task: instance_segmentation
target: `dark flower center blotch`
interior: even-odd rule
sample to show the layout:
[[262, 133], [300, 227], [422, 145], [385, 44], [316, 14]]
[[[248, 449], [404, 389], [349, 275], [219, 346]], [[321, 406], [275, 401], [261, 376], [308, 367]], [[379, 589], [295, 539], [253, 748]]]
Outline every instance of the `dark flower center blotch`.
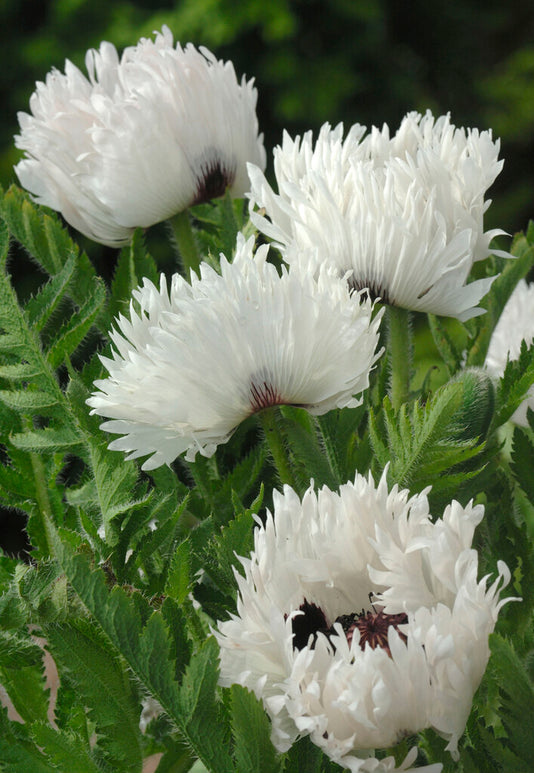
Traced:
[[253, 414], [262, 410], [262, 409], [282, 404], [283, 402], [282, 397], [276, 389], [267, 381], [261, 381], [257, 382], [253, 380], [250, 386], [250, 402]]
[[377, 612], [375, 610], [338, 616], [332, 626], [328, 626], [326, 617], [322, 609], [314, 603], [310, 603], [305, 599], [299, 610], [302, 614], [295, 616], [292, 621], [293, 639], [294, 648], [300, 650], [306, 646], [313, 635], [312, 649], [315, 645], [318, 633], [323, 633], [335, 648], [332, 638], [335, 633], [334, 624], [339, 623], [345, 633], [349, 646], [352, 642], [354, 632], [357, 628], [360, 636], [359, 645], [363, 651], [367, 644], [371, 649], [382, 648], [391, 656], [388, 640], [389, 628], [393, 627], [405, 643], [407, 637], [397, 628], [409, 621], [405, 613], [393, 614], [386, 614], [381, 610]]
[[362, 299], [368, 298], [373, 302], [380, 298], [380, 302], [386, 304], [391, 305], [392, 302], [387, 289], [382, 288], [376, 280], [372, 281], [365, 279], [357, 279], [352, 275], [348, 280], [349, 287], [351, 291], [356, 292], [364, 291], [362, 294]]
[[197, 189], [193, 205], [210, 201], [213, 199], [223, 196], [228, 188], [232, 185], [235, 179], [235, 169], [230, 169], [218, 158], [215, 158], [202, 164], [197, 180]]

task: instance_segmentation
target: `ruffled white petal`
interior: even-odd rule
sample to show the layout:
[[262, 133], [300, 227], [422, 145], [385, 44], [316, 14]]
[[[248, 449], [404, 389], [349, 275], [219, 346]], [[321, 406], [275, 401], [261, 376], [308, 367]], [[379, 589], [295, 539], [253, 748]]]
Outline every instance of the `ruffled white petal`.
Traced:
[[105, 42], [85, 55], [89, 79], [67, 60], [64, 74], [54, 69], [43, 84], [39, 82], [30, 100], [31, 114], [19, 113], [20, 133], [14, 140], [27, 155], [15, 168], [20, 181], [34, 196], [37, 201], [61, 212], [68, 222], [90, 238], [112, 246], [128, 242], [135, 227], [146, 227], [169, 217], [199, 201], [221, 195], [228, 186], [234, 196], [243, 196], [248, 187], [247, 160], [265, 168], [265, 152], [255, 112], [257, 93], [252, 80], [238, 83], [232, 63], [219, 61], [207, 50], [174, 44], [170, 30], [166, 27], [152, 39], [141, 39], [137, 46], [126, 48], [120, 59], [114, 46]]
[[94, 383], [99, 390], [88, 401], [94, 412], [111, 419], [102, 428], [124, 436], [112, 442], [110, 448], [129, 452], [131, 458], [152, 454], [143, 466], [147, 470], [169, 462], [185, 451], [190, 459], [198, 452], [210, 457], [218, 444], [226, 442], [239, 423], [261, 408], [279, 404], [298, 405], [318, 416], [336, 407], [356, 406], [369, 381], [369, 371], [376, 360], [380, 314], [372, 318], [372, 303], [350, 294], [346, 283], [325, 267], [316, 278], [295, 268], [278, 274], [276, 268], [266, 261], [268, 246], [261, 247], [253, 257], [253, 238], [246, 242], [240, 236], [232, 265], [222, 255], [221, 274], [202, 263], [200, 279], [193, 275], [191, 285], [178, 275], [173, 276], [169, 294], [163, 275], [159, 290], [148, 279], [133, 295], [129, 318], [120, 316], [111, 337], [114, 348], [111, 358], [102, 358], [110, 377]]
[[266, 210], [264, 215], [252, 210], [252, 218], [257, 227], [276, 242], [288, 263], [296, 260], [292, 245], [317, 247], [322, 260], [334, 262], [342, 273], [352, 269], [352, 282], [359, 290], [367, 286], [373, 295], [392, 305], [465, 319], [484, 312], [476, 306], [489, 289], [493, 277], [467, 282], [473, 262], [488, 257], [490, 240], [501, 231], [483, 232], [483, 214], [489, 204], [483, 196], [498, 174], [503, 162], [498, 160], [499, 143], [492, 140], [491, 133], [454, 128], [447, 115], [436, 119], [428, 112], [424, 115], [409, 113], [392, 139], [386, 125], [381, 132], [375, 128], [365, 137], [363, 127], [355, 124], [343, 141], [343, 127], [322, 126], [314, 146], [311, 132], [292, 140], [285, 132], [281, 147], [275, 148], [274, 159], [278, 193], [273, 191], [260, 169], [249, 166], [251, 202]]
[[[301, 500], [289, 486], [273, 494], [274, 511], [255, 529], [254, 550], [249, 558], [240, 558], [245, 574], [235, 572], [238, 586], [237, 614], [219, 625], [215, 634], [220, 646], [220, 682], [225, 687], [237, 682], [256, 692], [272, 719], [272, 741], [279, 751], [286, 751], [299, 736], [307, 735], [335, 761], [352, 771], [396, 770], [392, 758], [380, 761], [373, 758], [373, 749], [392, 746], [406, 736], [431, 726], [448, 741], [448, 748], [454, 756], [471, 707], [471, 702], [489, 658], [488, 635], [493, 631], [500, 607], [499, 592], [511, 577], [506, 567], [499, 561], [497, 580], [488, 588], [487, 578], [477, 581], [478, 555], [471, 547], [474, 529], [484, 515], [482, 507], [453, 502], [435, 522], [430, 516], [426, 491], [411, 497], [407, 491], [388, 490], [384, 476], [376, 487], [372, 480], [358, 476], [335, 493], [324, 486], [317, 494], [310, 488]], [[360, 645], [358, 628], [349, 642], [338, 617], [372, 609], [370, 598], [387, 615], [407, 614], [407, 622], [388, 629], [389, 650]], [[321, 609], [331, 633], [327, 636], [320, 628], [300, 649], [294, 645], [294, 621], [305, 613], [304, 601]], [[416, 757], [411, 754], [404, 764], [410, 766]], [[427, 768], [437, 772], [439, 765]]]
[[[523, 340], [530, 346], [534, 339], [534, 284], [527, 284], [523, 278], [518, 284], [509, 299], [493, 332], [486, 358], [486, 367], [490, 374], [498, 378], [502, 377], [508, 361], [513, 361], [519, 358], [521, 346]], [[528, 427], [527, 412], [528, 407], [534, 410], [534, 385], [529, 390], [523, 402], [511, 417], [511, 421], [523, 427]]]

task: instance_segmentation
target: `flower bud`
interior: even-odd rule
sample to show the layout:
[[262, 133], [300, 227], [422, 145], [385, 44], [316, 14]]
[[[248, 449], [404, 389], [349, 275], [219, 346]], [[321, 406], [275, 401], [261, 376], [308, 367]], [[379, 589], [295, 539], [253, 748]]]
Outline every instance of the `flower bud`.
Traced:
[[495, 387], [492, 379], [485, 370], [478, 368], [468, 368], [458, 373], [450, 380], [448, 384], [459, 383], [463, 385], [463, 395], [462, 402], [454, 417], [453, 436], [459, 440], [468, 440], [478, 437], [481, 441], [485, 439], [495, 410]]

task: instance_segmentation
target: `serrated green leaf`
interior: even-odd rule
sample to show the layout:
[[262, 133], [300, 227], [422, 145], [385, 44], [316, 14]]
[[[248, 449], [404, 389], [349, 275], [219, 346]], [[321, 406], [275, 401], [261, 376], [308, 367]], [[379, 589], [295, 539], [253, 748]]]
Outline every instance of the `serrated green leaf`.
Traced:
[[[229, 729], [222, 716], [223, 706], [215, 702], [215, 692], [218, 676], [218, 649], [215, 639], [211, 636], [192, 658], [186, 670], [180, 690], [180, 703], [188, 732], [196, 748], [202, 747], [203, 754], [199, 755], [209, 770], [228, 771], [234, 768], [228, 756]], [[206, 727], [210, 727], [210, 733], [206, 735]]]
[[42, 661], [43, 653], [40, 647], [27, 636], [23, 636], [18, 633], [8, 631], [0, 630], [0, 668], [7, 669], [38, 665], [40, 666]]
[[497, 390], [497, 410], [492, 427], [498, 427], [508, 421], [517, 408], [521, 405], [534, 381], [534, 344], [527, 346], [526, 342], [522, 340], [519, 358], [508, 362]]
[[52, 394], [46, 391], [31, 389], [16, 390], [0, 390], [0, 400], [5, 403], [8, 407], [19, 412], [31, 414], [44, 411], [49, 408], [58, 404], [58, 399], [57, 394]]
[[453, 339], [449, 334], [443, 321], [438, 317], [432, 314], [427, 314], [429, 326], [436, 347], [448, 371], [449, 375], [454, 375], [461, 367], [463, 353], [458, 349]]
[[236, 556], [248, 556], [253, 547], [253, 537], [254, 521], [251, 509], [239, 514], [211, 540], [206, 550], [205, 568], [216, 583], [220, 590], [231, 598], [235, 597], [236, 591], [236, 584], [234, 574], [234, 566], [239, 569], [240, 565]]
[[140, 711], [137, 693], [128, 677], [128, 673], [124, 665], [111, 648], [109, 642], [93, 624], [85, 620], [77, 620], [72, 622], [46, 627], [45, 632], [50, 650], [60, 670], [66, 672], [90, 712], [98, 733], [98, 744], [105, 749], [109, 757], [116, 765], [133, 771], [141, 769], [142, 759], [139, 724]]
[[[94, 760], [91, 755], [91, 750], [89, 746], [81, 736], [75, 733], [52, 727], [50, 724], [34, 723], [30, 730], [33, 740], [60, 771], [67, 770], [71, 773], [102, 773], [102, 769]], [[132, 773], [136, 769], [132, 768]]]
[[25, 451], [40, 453], [47, 453], [59, 451], [72, 451], [81, 445], [82, 439], [71, 426], [67, 426], [60, 428], [46, 428], [42, 430], [37, 430], [18, 433], [10, 437], [10, 442], [18, 449]]
[[33, 666], [22, 666], [15, 669], [10, 667], [5, 668], [0, 664], [0, 683], [5, 689], [14, 707], [25, 722], [42, 721], [46, 722], [49, 703], [49, 689], [45, 689], [44, 672], [44, 667], [42, 661]]
[[530, 502], [534, 505], [534, 445], [525, 431], [517, 426], [514, 431], [513, 440], [513, 448], [511, 458], [511, 468], [519, 484], [527, 496]]
[[232, 730], [234, 741], [234, 757], [236, 765], [236, 773], [281, 773], [283, 768], [280, 757], [276, 754], [275, 749], [270, 739], [271, 725], [261, 703], [255, 695], [240, 685], [234, 684], [230, 689], [231, 697], [230, 701]]
[[310, 478], [313, 478], [317, 486], [327, 485], [331, 488], [335, 488], [337, 481], [324, 449], [320, 444], [313, 418], [304, 410], [285, 406], [280, 410], [285, 420], [282, 425], [282, 431], [290, 451], [294, 473], [299, 476], [301, 491], [306, 490], [310, 484]]
[[190, 542], [186, 539], [177, 548], [172, 557], [165, 588], [165, 594], [176, 600], [179, 603], [183, 603], [191, 590], [192, 584], [190, 550]]
[[10, 773], [51, 773], [57, 773], [57, 767], [46, 760], [41, 751], [34, 742], [29, 739], [27, 727], [19, 722], [9, 721], [7, 717], [7, 710], [0, 707], [0, 770]]
[[516, 260], [504, 260], [500, 259], [496, 261], [501, 270], [486, 297], [481, 301], [480, 306], [487, 309], [487, 313], [477, 318], [478, 332], [468, 354], [466, 366], [483, 366], [493, 331], [505, 305], [520, 279], [525, 277], [534, 264], [534, 246], [529, 235], [519, 234], [514, 240], [511, 251]]
[[34, 204], [25, 192], [13, 184], [5, 194], [0, 204], [0, 210], [8, 226], [10, 232], [28, 251], [49, 275], [54, 276], [61, 272], [66, 256], [75, 256], [76, 260], [75, 269], [70, 279], [68, 293], [76, 305], [82, 306], [85, 301], [87, 290], [92, 284], [96, 276], [95, 270], [86, 255], [80, 251], [61, 222], [57, 214]]
[[[215, 709], [214, 694], [217, 677], [216, 645], [213, 641], [198, 654], [194, 664], [189, 666], [181, 689], [174, 679], [174, 669], [170, 658], [175, 646], [160, 612], [153, 612], [144, 629], [140, 612], [147, 613], [146, 603], [137, 593], [130, 599], [121, 588], [116, 587], [109, 593], [101, 571], [90, 571], [86, 559], [73, 553], [64, 542], [56, 540], [55, 547], [58, 558], [74, 589], [102, 627], [148, 693], [154, 697], [180, 729], [185, 738], [212, 773], [227, 773], [231, 768], [231, 762], [225, 744], [224, 724]], [[206, 719], [214, 735], [205, 736], [206, 723], [202, 721]]]
[[0, 377], [9, 381], [17, 381], [22, 380], [26, 381], [38, 375], [41, 371], [36, 366], [25, 363], [15, 363], [13, 364], [0, 365]]
[[492, 654], [492, 664], [501, 689], [501, 719], [507, 733], [508, 741], [516, 755], [526, 763], [531, 764], [534, 754], [534, 737], [531, 733], [525, 732], [525, 717], [534, 717], [534, 686], [523, 664], [514, 649], [513, 645], [497, 634], [491, 634], [490, 643]]
[[168, 630], [170, 634], [170, 655], [175, 664], [175, 672], [174, 677], [176, 682], [180, 684], [186, 667], [190, 660], [192, 652], [192, 643], [188, 633], [186, 621], [187, 617], [181, 607], [171, 598], [167, 597], [164, 601], [161, 610], [164, 619]]
[[146, 249], [142, 230], [138, 228], [134, 233], [131, 243], [123, 248], [119, 255], [111, 288], [111, 296], [105, 319], [105, 326], [110, 328], [115, 318], [121, 313], [127, 312], [133, 291], [142, 285], [142, 279], [147, 278], [157, 286], [159, 282], [159, 274], [155, 262]]
[[61, 302], [64, 296], [75, 271], [76, 255], [72, 252], [59, 272], [51, 280], [41, 287], [39, 291], [25, 306], [25, 313], [29, 323], [35, 331], [40, 331], [56, 310]]
[[187, 773], [191, 771], [197, 760], [196, 756], [192, 753], [182, 741], [174, 741], [170, 739], [166, 739], [165, 744], [166, 750], [159, 762], [156, 773]]
[[103, 282], [96, 278], [91, 286], [87, 289], [85, 302], [78, 311], [71, 315], [68, 321], [61, 329], [51, 344], [47, 354], [47, 360], [51, 367], [55, 369], [64, 361], [65, 357], [72, 355], [86, 336], [97, 317], [106, 299], [106, 291]]
[[292, 745], [291, 749], [284, 756], [284, 773], [302, 773], [306, 770], [306, 773], [323, 773], [331, 769], [318, 746], [314, 745], [308, 736], [305, 736]]

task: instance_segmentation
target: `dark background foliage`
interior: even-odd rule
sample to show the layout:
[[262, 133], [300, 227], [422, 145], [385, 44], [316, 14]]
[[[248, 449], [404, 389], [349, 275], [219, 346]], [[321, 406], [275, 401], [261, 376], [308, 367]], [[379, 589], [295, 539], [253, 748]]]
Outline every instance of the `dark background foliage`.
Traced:
[[325, 121], [396, 126], [407, 110], [431, 108], [436, 115], [450, 110], [455, 124], [491, 129], [501, 138], [505, 169], [493, 192], [495, 203], [489, 215], [491, 225], [497, 223], [510, 232], [524, 227], [531, 214], [534, 188], [534, 6], [531, 0], [518, 0], [510, 4], [489, 0], [482, 6], [477, 0], [330, 0], [242, 0], [201, 0], [161, 1], [156, 12], [152, 0], [43, 0], [37, 4], [28, 0], [3, 0], [0, 6], [1, 43], [0, 94], [4, 117], [0, 129], [0, 180], [4, 185], [13, 180], [12, 164], [19, 158], [11, 140], [17, 130], [16, 111], [26, 110], [34, 85], [54, 66], [62, 69], [66, 56], [83, 68], [85, 51], [106, 38], [122, 48], [168, 23], [178, 41], [207, 45], [221, 58], [232, 59], [239, 74], [255, 75], [259, 93], [259, 115], [268, 150], [280, 141], [283, 128], [294, 134], [317, 128]]
[[[511, 233], [524, 228], [534, 211], [534, 6], [531, 0], [517, 0], [512, 4], [489, 0], [482, 6], [477, 0], [343, 0], [213, 0], [161, 0], [156, 11], [152, 0], [31, 0], [2, 0], [0, 7], [0, 101], [3, 107], [0, 128], [0, 183], [5, 186], [16, 181], [12, 166], [20, 156], [12, 141], [18, 130], [16, 111], [27, 111], [29, 98], [36, 84], [54, 66], [62, 70], [67, 57], [83, 69], [85, 51], [108, 39], [121, 49], [167, 24], [179, 41], [206, 45], [221, 58], [233, 60], [238, 75], [255, 76], [259, 93], [258, 112], [270, 162], [271, 148], [281, 140], [283, 128], [294, 134], [320, 129], [322, 122], [396, 126], [407, 111], [431, 109], [436, 115], [450, 111], [455, 124], [493, 129], [494, 136], [501, 137], [505, 168], [491, 192], [495, 202], [487, 215], [486, 226], [503, 228]], [[115, 252], [82, 241], [104, 276], [111, 275]], [[13, 273], [30, 276], [22, 264], [12, 261]], [[4, 536], [12, 531], [3, 520], [0, 529]]]

